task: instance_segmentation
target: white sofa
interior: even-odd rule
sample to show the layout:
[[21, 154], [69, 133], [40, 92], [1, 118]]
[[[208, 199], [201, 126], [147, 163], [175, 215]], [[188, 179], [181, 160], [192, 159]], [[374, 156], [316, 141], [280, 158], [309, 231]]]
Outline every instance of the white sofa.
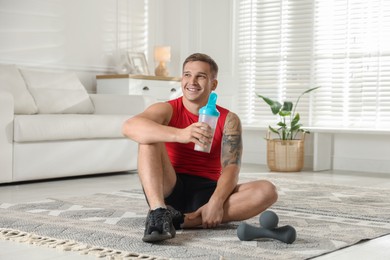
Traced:
[[12, 65], [0, 65], [0, 183], [5, 183], [62, 177], [135, 170], [137, 162], [137, 144], [123, 137], [121, 131], [121, 126], [126, 119], [142, 111], [155, 100], [145, 96], [89, 94], [74, 73], [65, 72], [51, 72], [19, 68]]

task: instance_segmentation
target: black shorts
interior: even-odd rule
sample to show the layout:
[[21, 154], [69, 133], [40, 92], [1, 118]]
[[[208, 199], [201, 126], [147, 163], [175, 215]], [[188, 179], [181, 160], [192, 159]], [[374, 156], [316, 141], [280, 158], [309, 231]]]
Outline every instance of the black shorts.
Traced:
[[165, 203], [184, 213], [189, 213], [195, 211], [202, 206], [207, 203], [214, 192], [217, 184], [217, 182], [209, 179], [190, 175], [177, 173], [177, 181], [175, 186], [171, 194], [165, 199]]

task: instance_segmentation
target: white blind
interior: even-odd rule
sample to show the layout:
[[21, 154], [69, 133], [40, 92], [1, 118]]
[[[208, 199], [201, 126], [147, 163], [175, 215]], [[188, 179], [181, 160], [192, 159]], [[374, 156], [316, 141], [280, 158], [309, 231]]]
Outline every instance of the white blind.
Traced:
[[126, 51], [139, 52], [146, 53], [148, 49], [148, 17], [149, 13], [148, 6], [148, 0], [117, 0], [117, 44], [119, 49], [125, 49]]
[[240, 77], [239, 112], [244, 124], [261, 125], [275, 124], [277, 116], [273, 116], [268, 106], [258, 97], [256, 93], [281, 101], [288, 100], [295, 102], [300, 93], [311, 87], [322, 86], [319, 90], [306, 95], [301, 100], [297, 109], [305, 126], [313, 126], [369, 128], [381, 128], [390, 127], [390, 1], [332, 0], [305, 1], [301, 0], [239, 0], [237, 7], [237, 39], [238, 67]]
[[312, 121], [317, 125], [333, 125], [345, 127], [361, 127], [378, 128], [390, 126], [390, 1], [371, 0], [367, 1], [360, 0], [348, 1], [318, 1], [315, 8], [314, 63], [316, 84], [323, 86], [321, 94], [315, 97], [316, 101], [314, 108], [316, 115]]

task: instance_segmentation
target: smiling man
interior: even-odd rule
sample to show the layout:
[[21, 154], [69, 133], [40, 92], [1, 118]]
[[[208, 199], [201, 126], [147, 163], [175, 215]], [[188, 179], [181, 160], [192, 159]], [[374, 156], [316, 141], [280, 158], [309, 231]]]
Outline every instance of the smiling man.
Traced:
[[[138, 166], [138, 174], [150, 209], [146, 221], [143, 242], [156, 242], [175, 237], [176, 229], [198, 227], [213, 228], [222, 223], [244, 220], [259, 214], [273, 204], [277, 199], [277, 194], [275, 186], [267, 180], [260, 180], [238, 184], [242, 153], [242, 131], [239, 117], [234, 113], [217, 105], [220, 115], [213, 139], [211, 126], [198, 122], [198, 112], [200, 108], [206, 105], [211, 92], [217, 89], [218, 66], [212, 58], [205, 54], [196, 53], [191, 55], [184, 61], [181, 85], [183, 96], [174, 100], [153, 104], [140, 114], [128, 119], [123, 126], [123, 134], [129, 138], [139, 143]], [[206, 146], [212, 142], [212, 147], [210, 153], [199, 152], [194, 150], [194, 145]]]

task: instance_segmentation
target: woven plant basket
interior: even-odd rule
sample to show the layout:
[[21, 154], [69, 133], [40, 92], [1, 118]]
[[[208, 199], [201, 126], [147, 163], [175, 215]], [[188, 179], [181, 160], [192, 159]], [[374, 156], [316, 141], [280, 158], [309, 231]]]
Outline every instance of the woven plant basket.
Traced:
[[287, 140], [273, 139], [267, 138], [267, 165], [271, 171], [286, 172], [297, 172], [301, 171], [304, 165], [304, 135], [302, 135], [302, 139], [296, 140]]

